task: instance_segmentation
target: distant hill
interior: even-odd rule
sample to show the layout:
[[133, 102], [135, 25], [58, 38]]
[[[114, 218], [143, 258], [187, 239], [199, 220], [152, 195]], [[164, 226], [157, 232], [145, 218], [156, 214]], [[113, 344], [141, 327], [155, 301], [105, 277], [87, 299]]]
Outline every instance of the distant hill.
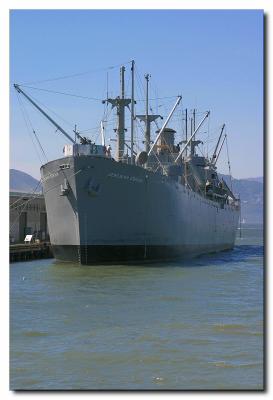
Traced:
[[[233, 191], [235, 195], [240, 195], [241, 201], [241, 218], [245, 220], [246, 223], [262, 223], [263, 219], [263, 208], [264, 204], [263, 197], [263, 191], [264, 187], [263, 182], [263, 177], [257, 177], [259, 178], [232, 179], [232, 185]], [[230, 177], [228, 176], [219, 174], [227, 183], [230, 187]]]
[[262, 183], [264, 182], [264, 178], [262, 177], [257, 177], [255, 178], [246, 178], [246, 180], [250, 181], [254, 181]]
[[37, 193], [42, 191], [41, 185], [37, 186], [39, 183], [39, 181], [28, 174], [19, 170], [14, 169], [10, 169], [10, 191], [16, 191], [29, 193], [34, 191], [36, 189]]

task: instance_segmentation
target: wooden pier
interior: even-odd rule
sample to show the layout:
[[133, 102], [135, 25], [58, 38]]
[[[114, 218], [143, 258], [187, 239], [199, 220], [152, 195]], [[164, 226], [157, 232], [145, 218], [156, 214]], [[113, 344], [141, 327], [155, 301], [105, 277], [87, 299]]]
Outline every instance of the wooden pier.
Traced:
[[10, 245], [10, 262], [23, 261], [38, 259], [51, 258], [53, 257], [51, 249], [51, 246], [49, 242], [41, 242], [41, 243], [19, 244], [14, 244]]

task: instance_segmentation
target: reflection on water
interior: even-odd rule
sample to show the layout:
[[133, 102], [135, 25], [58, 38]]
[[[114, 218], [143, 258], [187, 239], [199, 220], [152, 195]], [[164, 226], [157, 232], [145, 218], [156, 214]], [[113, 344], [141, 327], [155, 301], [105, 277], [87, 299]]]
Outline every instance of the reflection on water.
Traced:
[[252, 389], [263, 388], [263, 248], [261, 228], [251, 226], [243, 231], [243, 237], [238, 239], [234, 250], [200, 257], [192, 260], [147, 265], [123, 266], [82, 266], [60, 263], [53, 260], [44, 260], [11, 264], [11, 389]]

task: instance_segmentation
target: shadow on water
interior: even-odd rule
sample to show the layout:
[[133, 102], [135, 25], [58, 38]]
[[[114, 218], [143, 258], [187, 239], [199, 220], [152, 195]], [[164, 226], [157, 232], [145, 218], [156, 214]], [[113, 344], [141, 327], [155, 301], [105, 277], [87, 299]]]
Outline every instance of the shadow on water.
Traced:
[[225, 250], [220, 252], [207, 254], [205, 255], [201, 255], [189, 261], [189, 265], [180, 265], [186, 267], [190, 267], [199, 266], [197, 267], [212, 265], [227, 264], [231, 263], [231, 264], [244, 262], [248, 261], [252, 258], [263, 257], [264, 251], [264, 247], [261, 245], [243, 245], [239, 246], [235, 246], [232, 250]]
[[261, 245], [239, 245], [241, 246], [236, 246], [232, 249], [213, 253], [205, 254], [197, 256], [190, 258], [183, 258], [179, 259], [166, 263], [153, 264], [149, 264], [149, 267], [177, 267], [186, 268], [203, 267], [232, 264], [237, 263], [245, 262], [257, 257], [259, 258], [263, 257], [264, 253], [264, 247]]

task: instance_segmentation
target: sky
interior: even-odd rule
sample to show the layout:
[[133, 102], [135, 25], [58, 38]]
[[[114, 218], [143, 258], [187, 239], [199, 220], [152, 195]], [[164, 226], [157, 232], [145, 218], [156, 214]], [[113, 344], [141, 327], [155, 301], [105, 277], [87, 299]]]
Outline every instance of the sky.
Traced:
[[[24, 171], [39, 179], [39, 169], [45, 159], [33, 134], [34, 129], [48, 160], [61, 157], [63, 147], [68, 141], [30, 105], [13, 87], [13, 83], [26, 84], [22, 88], [30, 95], [72, 136], [74, 125], [94, 140], [100, 140], [99, 127], [101, 119], [105, 117], [105, 106], [100, 102], [108, 96], [116, 97], [119, 93], [119, 67], [124, 64], [126, 71], [126, 93], [130, 97], [130, 62], [133, 58], [136, 63], [136, 112], [141, 115], [144, 111], [144, 74], [150, 73], [150, 94], [152, 111], [166, 117], [173, 106], [177, 95], [182, 94], [182, 104], [168, 125], [177, 130], [177, 141], [183, 138], [184, 131], [183, 110], [188, 109], [189, 115], [193, 109], [197, 109], [197, 123], [201, 120], [206, 110], [210, 110], [211, 114], [199, 133], [199, 139], [205, 141], [200, 151], [212, 153], [223, 122], [225, 122], [232, 175], [237, 178], [263, 176], [263, 12], [258, 10], [221, 10], [217, 11], [153, 10], [112, 10], [106, 11], [84, 10], [12, 10], [10, 16], [10, 167]], [[114, 139], [115, 113], [109, 107], [106, 127], [107, 141]], [[227, 153], [224, 145], [218, 164], [218, 171], [227, 173]], [[72, 97], [45, 91], [36, 88], [72, 94], [89, 98]], [[142, 130], [137, 123], [137, 138], [142, 141]], [[129, 136], [129, 111], [126, 115]]]

